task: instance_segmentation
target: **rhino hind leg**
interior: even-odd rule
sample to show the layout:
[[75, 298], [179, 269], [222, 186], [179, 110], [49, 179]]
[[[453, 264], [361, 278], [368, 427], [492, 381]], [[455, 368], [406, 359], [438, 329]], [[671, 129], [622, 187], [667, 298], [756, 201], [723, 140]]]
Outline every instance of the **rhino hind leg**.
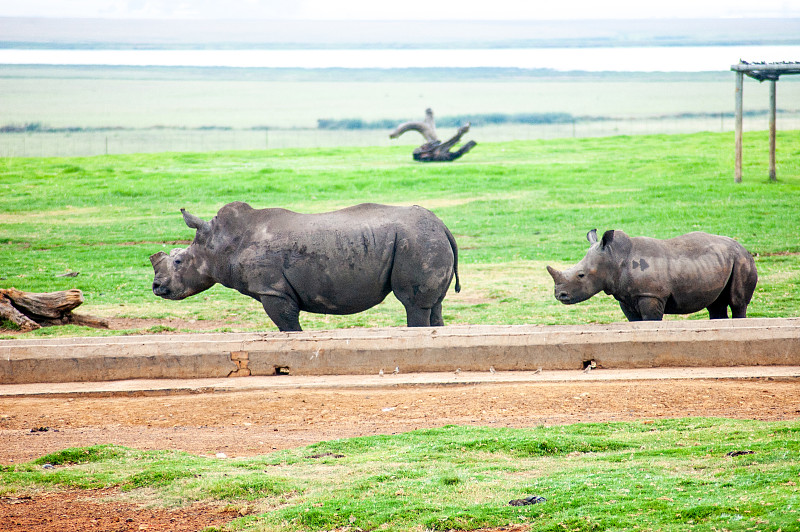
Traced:
[[420, 327], [443, 326], [444, 322], [442, 316], [442, 306], [443, 296], [433, 298], [430, 294], [426, 295], [419, 293], [408, 293], [402, 290], [394, 290], [394, 294], [403, 305], [406, 311], [408, 327]]
[[263, 307], [269, 317], [282, 332], [291, 331], [302, 331], [299, 321], [299, 308], [296, 302], [286, 296], [266, 295], [260, 298]]
[[728, 289], [726, 288], [716, 301], [707, 307], [709, 315], [709, 319], [728, 319], [728, 308], [729, 298]]
[[444, 326], [444, 322], [442, 314], [442, 305], [441, 301], [435, 305], [431, 310], [430, 322], [430, 326]]
[[426, 270], [409, 272], [401, 268], [397, 268], [397, 263], [391, 277], [391, 287], [395, 297], [404, 305], [407, 316], [407, 326], [412, 327], [421, 327], [440, 326], [444, 325], [442, 314], [442, 304], [453, 276], [452, 269], [448, 272]]
[[406, 309], [407, 317], [407, 326], [412, 327], [436, 327], [445, 325], [442, 312], [442, 300], [440, 300], [430, 308], [421, 307], [411, 303], [407, 304], [401, 300]]
[[741, 305], [735, 305], [731, 304], [731, 318], [746, 318], [747, 304]]
[[757, 273], [755, 263], [749, 252], [746, 256], [739, 258], [734, 266], [734, 270], [729, 283], [729, 302], [731, 309], [733, 318], [745, 318], [747, 307], [751, 300], [757, 284]]
[[411, 305], [403, 305], [406, 307], [407, 319], [407, 327], [426, 327], [431, 326], [431, 317], [432, 309], [428, 308], [427, 309]]
[[746, 318], [747, 307], [751, 299], [757, 283], [757, 275], [753, 258], [749, 256], [743, 259], [736, 261], [727, 284], [717, 299], [708, 308], [710, 319], [728, 319], [727, 306], [731, 306], [731, 318]]

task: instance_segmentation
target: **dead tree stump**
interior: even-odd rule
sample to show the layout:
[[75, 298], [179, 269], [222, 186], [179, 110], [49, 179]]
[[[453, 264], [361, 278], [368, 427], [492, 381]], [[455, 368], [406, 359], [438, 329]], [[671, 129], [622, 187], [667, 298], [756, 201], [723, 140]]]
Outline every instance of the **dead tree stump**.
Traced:
[[390, 138], [395, 139], [407, 131], [414, 130], [423, 135], [427, 142], [414, 150], [412, 155], [415, 160], [425, 162], [448, 162], [459, 158], [473, 148], [477, 143], [471, 140], [455, 151], [450, 151], [460, 140], [463, 135], [471, 129], [469, 123], [461, 127], [453, 137], [444, 142], [440, 141], [436, 133], [435, 123], [432, 111], [429, 107], [426, 111], [425, 121], [412, 121], [401, 124], [390, 134]]
[[72, 324], [100, 328], [108, 328], [108, 321], [90, 316], [73, 314], [72, 310], [82, 304], [84, 300], [81, 290], [75, 289], [46, 293], [37, 293], [23, 292], [14, 288], [0, 289], [0, 319], [6, 319], [19, 326], [22, 331], [30, 331], [45, 326]]

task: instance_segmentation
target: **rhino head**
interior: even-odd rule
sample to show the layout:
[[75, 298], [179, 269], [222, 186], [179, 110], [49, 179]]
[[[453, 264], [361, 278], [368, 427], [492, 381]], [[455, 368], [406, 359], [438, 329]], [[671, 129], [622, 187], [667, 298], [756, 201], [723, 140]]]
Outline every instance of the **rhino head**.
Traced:
[[203, 220], [181, 209], [186, 225], [197, 230], [194, 242], [187, 249], [175, 248], [168, 254], [162, 251], [149, 256], [155, 273], [152, 288], [155, 295], [166, 299], [179, 300], [194, 295], [207, 289], [214, 285], [216, 281], [211, 277], [209, 261], [205, 258], [203, 242], [210, 231], [210, 223]]
[[555, 298], [564, 304], [573, 304], [585, 301], [602, 290], [608, 291], [608, 288], [616, 277], [615, 261], [612, 256], [612, 245], [615, 231], [608, 231], [603, 235], [602, 240], [598, 241], [596, 229], [593, 229], [586, 234], [591, 246], [584, 258], [577, 264], [563, 271], [559, 271], [548, 265], [547, 269], [554, 281], [555, 285], [554, 294]]

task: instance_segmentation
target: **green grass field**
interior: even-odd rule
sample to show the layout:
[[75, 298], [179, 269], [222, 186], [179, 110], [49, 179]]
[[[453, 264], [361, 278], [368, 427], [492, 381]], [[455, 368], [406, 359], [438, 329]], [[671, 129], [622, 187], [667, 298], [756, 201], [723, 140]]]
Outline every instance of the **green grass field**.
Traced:
[[[152, 295], [149, 254], [187, 243], [193, 236], [180, 217], [180, 206], [208, 219], [228, 201], [245, 200], [257, 207], [279, 206], [315, 213], [365, 201], [423, 205], [435, 211], [455, 233], [460, 247], [461, 294], [450, 293], [444, 304], [447, 323], [579, 323], [623, 321], [622, 313], [610, 297], [601, 295], [570, 308], [555, 302], [545, 264], [563, 266], [579, 261], [588, 246], [584, 234], [594, 227], [665, 238], [696, 229], [733, 236], [755, 255], [760, 277], [750, 316], [800, 316], [800, 249], [800, 130], [778, 135], [779, 182], [768, 182], [765, 133], [746, 134], [744, 182], [733, 183], [732, 134], [704, 134], [482, 143], [456, 163], [436, 165], [413, 163], [408, 147], [269, 150], [245, 152], [175, 153], [67, 158], [7, 158], [0, 161], [0, 286], [36, 292], [80, 287], [87, 301], [78, 311], [107, 317], [208, 319], [223, 323], [219, 330], [275, 330], [257, 302], [220, 286], [183, 301], [164, 301]], [[170, 506], [205, 501], [246, 513], [229, 526], [240, 531], [449, 530], [528, 523], [536, 531], [659, 530], [787, 531], [797, 529], [799, 504], [798, 421], [773, 422], [695, 418], [516, 429], [450, 426], [401, 434], [331, 441], [257, 457], [222, 460], [169, 451], [141, 451], [111, 446], [66, 449], [25, 464], [0, 466], [0, 496], [47, 489], [118, 487], [136, 502]], [[404, 325], [402, 306], [391, 296], [381, 306], [351, 317], [301, 315], [305, 328]], [[44, 329], [24, 336], [110, 334], [70, 326]], [[534, 495], [546, 497], [544, 504], [512, 508], [508, 501]], [[113, 334], [162, 331], [162, 326]], [[68, 271], [81, 272], [74, 278], [57, 277]]]
[[[206, 500], [249, 515], [234, 520], [226, 530], [257, 531], [316, 531], [333, 530], [438, 531], [525, 524], [537, 531], [657, 530], [662, 531], [790, 531], [799, 527], [800, 423], [691, 418], [646, 422], [589, 424], [521, 429], [449, 426], [400, 434], [336, 440], [257, 457], [222, 460], [172, 451], [141, 451], [111, 446], [66, 449], [25, 464], [0, 466], [0, 496], [61, 487], [92, 489], [115, 487], [139, 503], [175, 506]], [[543, 504], [515, 507], [508, 502], [530, 496], [545, 497]]]
[[[617, 137], [480, 144], [463, 159], [451, 164], [427, 165], [412, 162], [409, 147], [269, 150], [248, 152], [174, 153], [66, 158], [14, 158], [0, 159], [0, 285], [38, 293], [76, 287], [83, 290], [87, 302], [77, 311], [107, 317], [203, 320], [221, 321], [221, 330], [274, 330], [258, 302], [219, 286], [184, 301], [165, 301], [151, 293], [152, 271], [148, 258], [154, 252], [186, 245], [194, 236], [180, 218], [180, 207], [208, 219], [227, 202], [243, 199], [258, 208], [279, 206], [305, 212], [321, 212], [365, 201], [422, 205], [436, 212], [456, 235], [460, 249], [461, 294], [450, 293], [444, 303], [445, 321], [451, 324], [550, 324], [624, 321], [623, 315], [612, 298], [601, 294], [576, 306], [563, 306], [555, 300], [545, 265], [565, 266], [580, 260], [588, 245], [584, 236], [589, 229], [621, 229], [630, 234], [667, 238], [696, 229], [734, 237], [756, 256], [760, 280], [748, 314], [753, 317], [800, 317], [800, 209], [800, 131], [778, 133], [779, 181], [767, 181], [767, 141], [764, 132], [746, 134], [744, 182], [733, 183], [733, 139], [731, 134]], [[371, 311], [351, 316], [300, 315], [303, 327], [317, 329], [362, 326], [397, 326], [406, 323], [402, 306], [392, 296]], [[33, 335], [110, 334], [71, 327], [43, 329]], [[75, 278], [56, 277], [71, 270], [81, 273]], [[688, 318], [706, 318], [704, 311]]]

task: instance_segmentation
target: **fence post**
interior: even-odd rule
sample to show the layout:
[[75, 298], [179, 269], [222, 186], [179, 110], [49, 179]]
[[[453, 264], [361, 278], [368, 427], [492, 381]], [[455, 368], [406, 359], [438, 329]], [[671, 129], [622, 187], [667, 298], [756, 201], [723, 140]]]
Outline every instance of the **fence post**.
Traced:
[[739, 184], [742, 180], [742, 146], [743, 124], [743, 84], [744, 72], [736, 72], [735, 107], [735, 182]]
[[769, 92], [770, 106], [769, 125], [770, 147], [769, 177], [771, 181], [777, 181], [776, 174], [776, 80], [770, 80]]

